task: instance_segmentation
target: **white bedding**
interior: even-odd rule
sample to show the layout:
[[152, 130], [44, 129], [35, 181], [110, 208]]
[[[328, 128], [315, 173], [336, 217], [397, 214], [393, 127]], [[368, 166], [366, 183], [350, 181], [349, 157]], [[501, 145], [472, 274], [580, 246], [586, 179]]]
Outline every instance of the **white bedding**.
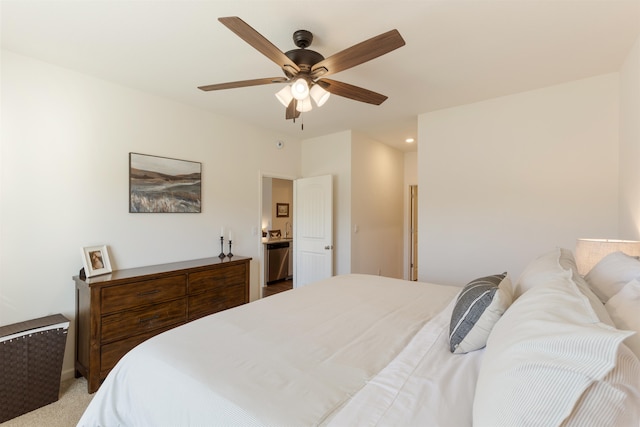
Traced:
[[464, 354], [454, 354], [449, 351], [448, 330], [454, 300], [430, 322], [424, 326], [402, 352], [355, 396], [346, 405], [331, 421], [330, 426], [422, 426], [455, 427], [472, 426], [472, 410], [476, 384], [484, 349]]
[[334, 426], [371, 425], [470, 425], [473, 394], [482, 352], [456, 356], [449, 352], [447, 337], [449, 316], [458, 288], [364, 275], [347, 275], [333, 278], [200, 319], [152, 338], [129, 352], [110, 373], [79, 422], [78, 426], [195, 426], [236, 425], [308, 426], [330, 424]]

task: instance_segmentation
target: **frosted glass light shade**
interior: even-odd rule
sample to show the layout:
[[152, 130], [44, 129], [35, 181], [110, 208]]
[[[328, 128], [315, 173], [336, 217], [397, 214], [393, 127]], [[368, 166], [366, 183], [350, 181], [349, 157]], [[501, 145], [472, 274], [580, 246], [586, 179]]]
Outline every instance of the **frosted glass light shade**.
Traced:
[[300, 112], [306, 112], [311, 111], [313, 107], [312, 108], [311, 98], [307, 96], [307, 97], [302, 100], [298, 101], [297, 104], [296, 109]]
[[309, 87], [307, 82], [304, 78], [300, 78], [295, 80], [291, 87], [291, 91], [294, 98], [299, 101], [303, 100], [308, 97], [309, 93]]
[[319, 107], [325, 104], [331, 94], [319, 85], [315, 84], [310, 91], [310, 95], [316, 103], [318, 107]]
[[290, 85], [286, 85], [286, 86], [275, 94], [276, 98], [286, 107], [288, 107], [290, 103], [293, 98], [293, 96]]
[[575, 257], [579, 274], [586, 275], [596, 263], [600, 261], [605, 256], [611, 253], [620, 251], [630, 256], [636, 257], [640, 256], [640, 241], [601, 239], [578, 239], [576, 244]]

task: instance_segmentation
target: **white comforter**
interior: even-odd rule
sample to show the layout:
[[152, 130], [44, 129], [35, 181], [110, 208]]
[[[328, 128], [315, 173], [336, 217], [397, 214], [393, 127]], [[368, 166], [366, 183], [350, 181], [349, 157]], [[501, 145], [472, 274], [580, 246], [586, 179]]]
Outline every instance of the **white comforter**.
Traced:
[[463, 427], [472, 425], [472, 410], [476, 384], [484, 349], [465, 354], [452, 354], [449, 350], [448, 332], [451, 313], [455, 302], [455, 298], [448, 306], [418, 332], [405, 349], [358, 393], [331, 421], [330, 427], [355, 426], [396, 426]]
[[79, 422], [78, 426], [204, 426], [229, 425], [310, 426], [330, 423], [337, 426], [370, 425], [470, 425], [473, 395], [481, 353], [466, 355], [451, 355], [446, 339], [451, 301], [460, 288], [412, 282], [366, 275], [349, 275], [337, 277], [206, 317], [154, 337], [129, 352], [110, 373]]

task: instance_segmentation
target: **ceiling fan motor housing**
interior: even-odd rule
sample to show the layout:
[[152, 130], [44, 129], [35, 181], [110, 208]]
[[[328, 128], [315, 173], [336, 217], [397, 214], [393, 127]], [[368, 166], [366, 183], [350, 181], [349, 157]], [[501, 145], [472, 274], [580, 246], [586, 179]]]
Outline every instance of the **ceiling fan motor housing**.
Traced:
[[[299, 66], [301, 74], [308, 74], [313, 66], [317, 63], [325, 59], [324, 56], [317, 52], [312, 50], [306, 49], [312, 43], [313, 37], [312, 33], [306, 30], [298, 30], [293, 33], [293, 40], [295, 44], [299, 49], [290, 50], [285, 53], [286, 56]], [[285, 73], [289, 78], [294, 77], [285, 70]]]
[[298, 30], [293, 33], [293, 38], [294, 44], [298, 47], [302, 49], [306, 48], [311, 45], [313, 39], [313, 35], [310, 31], [304, 30]]
[[304, 74], [310, 72], [312, 66], [321, 61], [325, 59], [321, 54], [315, 51], [306, 49], [296, 49], [285, 52], [285, 55], [290, 59], [297, 64], [300, 69], [300, 72]]

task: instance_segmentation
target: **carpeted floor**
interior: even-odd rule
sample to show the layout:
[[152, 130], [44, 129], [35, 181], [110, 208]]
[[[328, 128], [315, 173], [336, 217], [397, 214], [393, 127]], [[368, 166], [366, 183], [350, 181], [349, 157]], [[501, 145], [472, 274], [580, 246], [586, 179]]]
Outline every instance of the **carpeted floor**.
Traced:
[[87, 394], [87, 384], [84, 378], [64, 380], [61, 384], [60, 399], [53, 403], [0, 424], [3, 427], [75, 427], [81, 416], [91, 400], [94, 394]]

